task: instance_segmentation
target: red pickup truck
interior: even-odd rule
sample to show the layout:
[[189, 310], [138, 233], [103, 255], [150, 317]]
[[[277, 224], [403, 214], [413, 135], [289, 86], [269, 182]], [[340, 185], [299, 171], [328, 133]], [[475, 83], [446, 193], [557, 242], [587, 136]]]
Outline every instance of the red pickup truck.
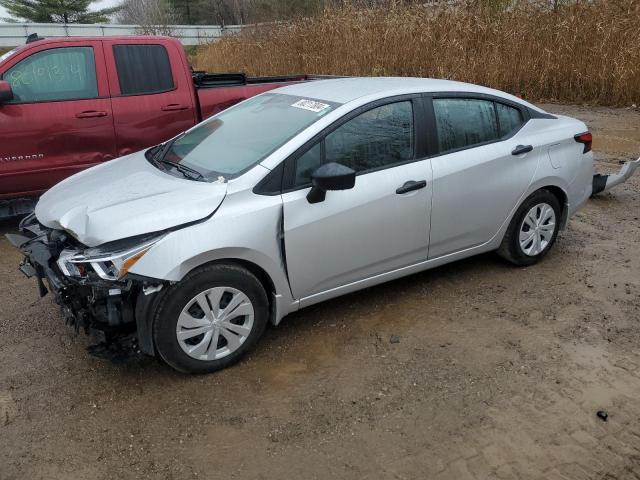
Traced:
[[180, 41], [166, 37], [134, 36], [42, 39], [36, 38], [0, 57], [0, 217], [21, 212], [25, 206], [14, 200], [36, 196], [64, 178], [93, 165], [160, 143], [189, 128], [201, 120], [253, 95], [290, 83], [308, 80], [304, 75], [284, 77], [247, 78], [242, 74], [210, 74], [192, 71]]

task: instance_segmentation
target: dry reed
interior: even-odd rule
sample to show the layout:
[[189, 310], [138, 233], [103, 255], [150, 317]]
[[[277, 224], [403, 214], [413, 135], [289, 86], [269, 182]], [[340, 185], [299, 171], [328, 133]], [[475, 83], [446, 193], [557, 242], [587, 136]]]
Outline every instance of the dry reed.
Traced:
[[591, 0], [568, 5], [555, 11], [536, 8], [529, 3], [501, 12], [465, 7], [410, 6], [392, 3], [384, 8], [363, 9], [349, 6], [327, 10], [315, 17], [294, 20], [284, 23], [247, 29], [242, 33], [199, 48], [196, 58], [197, 67], [219, 72], [244, 71], [252, 75], [275, 75], [291, 73], [378, 76], [409, 76], [446, 78], [486, 85], [520, 95], [530, 100], [615, 105], [640, 104], [640, 0]]

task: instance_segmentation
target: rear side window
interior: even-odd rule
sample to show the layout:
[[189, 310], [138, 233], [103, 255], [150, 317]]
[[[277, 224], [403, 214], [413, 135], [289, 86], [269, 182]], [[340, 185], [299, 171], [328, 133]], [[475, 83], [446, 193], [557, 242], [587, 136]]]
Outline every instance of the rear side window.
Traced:
[[135, 95], [165, 92], [174, 88], [174, 83], [169, 58], [165, 47], [161, 45], [114, 45], [113, 50], [120, 87], [121, 95]]
[[23, 103], [97, 98], [98, 95], [93, 47], [66, 47], [46, 50], [35, 53], [24, 59], [5, 72], [2, 78], [10, 83], [15, 97], [10, 103]]
[[500, 137], [494, 107], [494, 102], [490, 101], [474, 99], [459, 99], [434, 99], [433, 104], [435, 115], [440, 153], [443, 153], [496, 140]]
[[508, 136], [520, 128], [523, 122], [522, 114], [518, 109], [501, 103], [496, 103], [496, 109], [498, 117], [500, 137]]

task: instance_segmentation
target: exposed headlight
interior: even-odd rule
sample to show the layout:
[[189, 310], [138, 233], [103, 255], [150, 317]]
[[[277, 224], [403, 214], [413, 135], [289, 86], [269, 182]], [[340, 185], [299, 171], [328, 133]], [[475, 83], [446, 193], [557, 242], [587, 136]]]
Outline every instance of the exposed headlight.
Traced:
[[125, 276], [131, 267], [145, 255], [153, 245], [166, 235], [157, 236], [141, 238], [137, 237], [109, 243], [102, 246], [81, 251], [68, 249], [62, 251], [57, 262], [60, 269], [66, 276], [85, 278], [91, 269], [101, 278], [107, 280], [117, 280]]

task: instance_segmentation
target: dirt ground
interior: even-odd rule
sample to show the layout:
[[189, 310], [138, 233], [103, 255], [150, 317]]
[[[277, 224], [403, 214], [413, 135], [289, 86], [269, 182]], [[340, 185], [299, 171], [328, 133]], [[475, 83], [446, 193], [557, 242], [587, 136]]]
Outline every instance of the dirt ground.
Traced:
[[[174, 479], [327, 479], [639, 479], [640, 471], [640, 174], [630, 183], [591, 201], [572, 221], [549, 256], [537, 266], [518, 270], [490, 253], [363, 291], [298, 312], [268, 331], [255, 352], [234, 368], [207, 376], [182, 376], [150, 359], [118, 366], [91, 357], [84, 351], [90, 340], [68, 332], [50, 298], [38, 299], [35, 284], [16, 270], [20, 258], [4, 238], [0, 242], [0, 479], [110, 479], [151, 478]], [[583, 118], [592, 127], [601, 172], [616, 169], [618, 161], [640, 155], [640, 111], [548, 105], [547, 110]], [[595, 416], [601, 408], [610, 414], [606, 423]], [[15, 229], [15, 222], [1, 224], [2, 233]]]

